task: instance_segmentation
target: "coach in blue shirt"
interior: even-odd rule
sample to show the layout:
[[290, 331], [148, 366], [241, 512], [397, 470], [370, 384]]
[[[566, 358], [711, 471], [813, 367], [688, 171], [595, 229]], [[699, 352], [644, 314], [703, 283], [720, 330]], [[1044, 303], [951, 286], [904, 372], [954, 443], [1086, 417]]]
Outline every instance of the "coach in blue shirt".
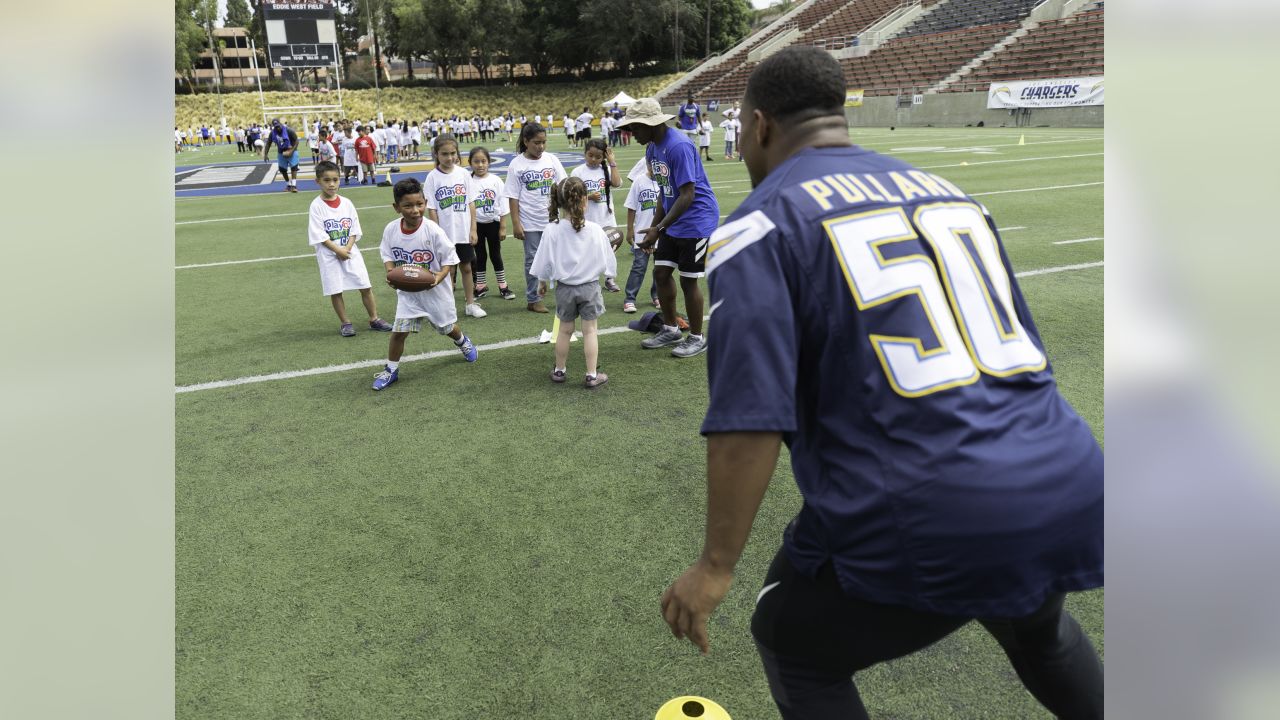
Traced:
[[[663, 112], [655, 98], [642, 98], [628, 108], [626, 116], [618, 125], [628, 127], [638, 141], [646, 145], [645, 159], [661, 191], [659, 207], [655, 211], [652, 227], [643, 230], [643, 238], [637, 246], [655, 256], [655, 275], [664, 322], [664, 330], [642, 342], [642, 348], [651, 349], [674, 345], [672, 356], [689, 357], [703, 353], [707, 346], [702, 331], [704, 302], [697, 280], [705, 275], [705, 261], [709, 239], [719, 223], [719, 207], [693, 143], [665, 124], [674, 117]], [[678, 270], [691, 332], [686, 340], [678, 327], [675, 310], [676, 292], [673, 273]]]
[[785, 720], [868, 717], [851, 677], [859, 670], [927, 647], [975, 618], [999, 641], [1027, 689], [1059, 718], [1102, 718], [1103, 680], [1098, 654], [1063, 606], [1065, 592], [1101, 587], [1103, 580], [1103, 456], [1090, 430], [1059, 393], [1040, 338], [987, 209], [944, 178], [850, 144], [843, 107], [845, 82], [839, 63], [820, 49], [797, 45], [769, 57], [751, 73], [742, 105], [742, 152], [755, 190], [712, 237], [706, 268], [716, 331], [708, 353], [709, 406], [701, 431], [708, 436], [706, 537], [702, 556], [662, 596], [662, 611], [673, 633], [708, 651], [706, 620], [726, 593], [784, 440], [804, 503], [787, 529], [759, 596], [751, 627], [776, 704]]

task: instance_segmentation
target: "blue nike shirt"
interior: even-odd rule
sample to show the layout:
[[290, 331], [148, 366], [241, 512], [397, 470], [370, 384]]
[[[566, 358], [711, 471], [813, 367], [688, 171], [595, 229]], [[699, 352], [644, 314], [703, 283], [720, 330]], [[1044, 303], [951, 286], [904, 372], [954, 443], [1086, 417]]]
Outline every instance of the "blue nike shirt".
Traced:
[[1103, 458], [1089, 428], [1058, 392], [1042, 343], [986, 208], [940, 177], [860, 147], [805, 149], [774, 170], [711, 238], [707, 264], [712, 320], [708, 354], [710, 405], [701, 432], [772, 431], [783, 432], [804, 504], [783, 537], [792, 565], [811, 577], [830, 560], [843, 589], [853, 597], [943, 614], [979, 617], [1018, 617], [1036, 610], [1049, 594], [1100, 587], [1103, 581]]
[[719, 224], [719, 207], [694, 144], [682, 133], [668, 126], [662, 139], [646, 144], [645, 158], [661, 191], [661, 198], [664, 212], [670, 209], [678, 197], [680, 187], [690, 183], [695, 185], [694, 200], [676, 222], [668, 226], [666, 231], [669, 236], [680, 238], [700, 238], [709, 237]]

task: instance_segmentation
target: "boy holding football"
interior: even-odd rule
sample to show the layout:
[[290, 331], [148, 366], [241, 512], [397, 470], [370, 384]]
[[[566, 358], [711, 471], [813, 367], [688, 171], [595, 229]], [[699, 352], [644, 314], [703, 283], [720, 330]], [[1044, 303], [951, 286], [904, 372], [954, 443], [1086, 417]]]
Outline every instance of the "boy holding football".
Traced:
[[393, 189], [393, 207], [402, 217], [390, 222], [384, 229], [380, 251], [387, 273], [400, 266], [411, 265], [424, 269], [430, 277], [430, 287], [416, 292], [397, 289], [397, 309], [390, 339], [387, 365], [375, 377], [372, 387], [375, 391], [383, 389], [398, 380], [398, 368], [407, 335], [420, 332], [424, 317], [438, 333], [450, 337], [468, 362], [475, 362], [479, 353], [469, 338], [461, 332], [457, 319], [456, 304], [451, 277], [458, 260], [454, 244], [436, 223], [426, 221], [427, 203], [421, 183], [417, 179], [409, 178], [397, 182]]
[[337, 165], [323, 160], [316, 167], [316, 179], [321, 192], [313, 201], [309, 209], [308, 241], [315, 249], [321, 276], [323, 294], [330, 297], [333, 307], [341, 322], [340, 334], [344, 337], [355, 336], [355, 330], [346, 313], [343, 291], [358, 290], [370, 318], [369, 327], [376, 331], [390, 331], [392, 326], [379, 318], [366, 266], [356, 245], [362, 234], [359, 218], [352, 201], [337, 194], [341, 179]]

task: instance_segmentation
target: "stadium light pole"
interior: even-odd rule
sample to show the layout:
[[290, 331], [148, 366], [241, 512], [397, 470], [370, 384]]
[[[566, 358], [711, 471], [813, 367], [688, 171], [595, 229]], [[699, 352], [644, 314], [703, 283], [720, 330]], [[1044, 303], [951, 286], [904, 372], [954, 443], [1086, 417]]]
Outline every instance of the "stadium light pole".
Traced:
[[375, 99], [376, 111], [379, 122], [381, 122], [380, 91], [380, 81], [379, 77], [380, 61], [376, 36], [372, 22], [371, 9], [371, 0], [365, 0], [367, 20], [371, 39], [371, 49], [374, 54], [373, 63], [373, 67], [375, 83]]

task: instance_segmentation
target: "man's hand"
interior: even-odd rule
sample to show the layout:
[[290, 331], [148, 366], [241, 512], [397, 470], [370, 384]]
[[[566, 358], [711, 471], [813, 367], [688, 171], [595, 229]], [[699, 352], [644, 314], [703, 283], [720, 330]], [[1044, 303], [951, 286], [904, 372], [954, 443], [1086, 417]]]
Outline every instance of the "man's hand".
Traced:
[[709, 640], [706, 627], [709, 616], [722, 601], [732, 583], [733, 577], [731, 572], [716, 570], [700, 559], [688, 568], [662, 595], [661, 605], [664, 618], [675, 638], [688, 638], [704, 655], [709, 653]]
[[655, 225], [642, 231], [644, 237], [636, 244], [639, 248], [647, 253], [652, 253], [661, 234], [661, 230]]

